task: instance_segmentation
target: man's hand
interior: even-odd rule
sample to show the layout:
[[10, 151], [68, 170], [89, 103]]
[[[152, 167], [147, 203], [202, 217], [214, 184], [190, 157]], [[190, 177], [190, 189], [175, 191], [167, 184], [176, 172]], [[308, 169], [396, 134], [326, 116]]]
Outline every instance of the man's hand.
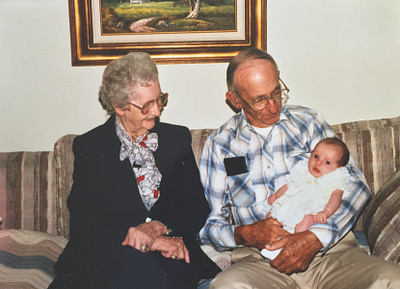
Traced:
[[309, 231], [306, 231], [285, 236], [281, 239], [266, 246], [265, 248], [272, 250], [282, 248], [282, 250], [276, 258], [270, 262], [270, 265], [276, 268], [279, 272], [289, 274], [296, 272], [306, 271], [310, 263], [317, 253], [323, 246], [322, 244], [315, 234]]
[[234, 237], [237, 245], [243, 245], [255, 247], [261, 250], [265, 248], [266, 244], [277, 240], [283, 236], [291, 235], [283, 229], [283, 225], [275, 219], [271, 218], [266, 218], [268, 219], [258, 221], [252, 224], [239, 226], [235, 228]]

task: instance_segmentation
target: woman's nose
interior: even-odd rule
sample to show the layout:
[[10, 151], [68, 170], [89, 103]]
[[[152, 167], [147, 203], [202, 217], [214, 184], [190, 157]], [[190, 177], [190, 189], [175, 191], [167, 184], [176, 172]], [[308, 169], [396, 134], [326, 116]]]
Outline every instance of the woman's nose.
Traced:
[[160, 107], [156, 104], [154, 105], [153, 106], [150, 111], [151, 111], [151, 115], [152, 113], [153, 115], [158, 117], [159, 116], [161, 115], [161, 111]]

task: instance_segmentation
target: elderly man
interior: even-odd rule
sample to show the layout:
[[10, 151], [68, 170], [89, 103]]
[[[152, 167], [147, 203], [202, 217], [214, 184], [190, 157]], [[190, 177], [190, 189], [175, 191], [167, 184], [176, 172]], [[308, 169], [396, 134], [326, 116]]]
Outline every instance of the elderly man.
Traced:
[[[357, 246], [356, 240], [350, 230], [370, 196], [370, 192], [363, 176], [352, 159], [347, 167], [350, 175], [350, 180], [344, 191], [342, 203], [336, 213], [329, 218], [327, 224], [315, 223], [307, 231], [293, 234], [284, 231], [281, 223], [274, 219], [266, 217], [270, 209], [266, 199], [278, 189], [277, 185], [298, 161], [306, 158], [320, 139], [334, 136], [333, 130], [318, 112], [308, 108], [297, 106], [284, 106], [287, 99], [288, 88], [280, 79], [277, 65], [272, 57], [265, 52], [257, 49], [248, 49], [235, 57], [229, 65], [227, 72], [228, 91], [225, 96], [235, 108], [242, 111], [231, 118], [213, 135], [207, 140], [200, 163], [200, 172], [206, 195], [212, 211], [200, 233], [202, 242], [212, 244], [217, 250], [232, 250], [232, 266], [219, 274], [211, 283], [210, 288], [347, 288], [400, 288], [400, 267], [368, 254]], [[272, 250], [281, 249], [279, 255], [271, 260], [265, 259], [259, 252], [263, 249]]]

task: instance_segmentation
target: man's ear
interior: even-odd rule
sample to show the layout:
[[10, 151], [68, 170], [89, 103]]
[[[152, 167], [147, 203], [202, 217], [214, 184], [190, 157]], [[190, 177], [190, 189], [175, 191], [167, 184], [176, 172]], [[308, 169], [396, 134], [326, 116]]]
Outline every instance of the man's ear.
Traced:
[[238, 98], [237, 97], [233, 92], [229, 91], [225, 94], [226, 98], [229, 102], [236, 110], [240, 110], [242, 107], [242, 105], [238, 102]]

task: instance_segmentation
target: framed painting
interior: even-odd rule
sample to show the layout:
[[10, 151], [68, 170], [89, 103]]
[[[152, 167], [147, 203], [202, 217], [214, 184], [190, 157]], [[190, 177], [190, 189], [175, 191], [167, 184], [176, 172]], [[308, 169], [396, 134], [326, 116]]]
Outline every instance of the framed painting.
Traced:
[[172, 0], [166, 1], [158, 0], [69, 0], [70, 29], [72, 66], [93, 65], [103, 65], [132, 51], [144, 51], [149, 53], [156, 63], [161, 64], [195, 63], [228, 62], [238, 53], [247, 48], [254, 47], [266, 50], [266, 0]]

